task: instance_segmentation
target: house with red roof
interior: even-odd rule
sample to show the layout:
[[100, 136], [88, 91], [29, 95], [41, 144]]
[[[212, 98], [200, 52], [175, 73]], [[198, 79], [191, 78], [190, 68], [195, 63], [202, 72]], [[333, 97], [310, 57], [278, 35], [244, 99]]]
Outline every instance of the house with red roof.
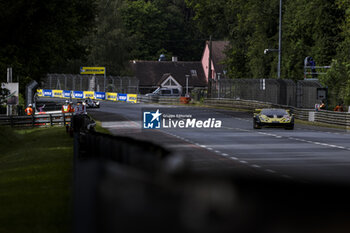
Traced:
[[[229, 45], [229, 41], [212, 41], [211, 44], [211, 78], [215, 80], [217, 80], [217, 79], [220, 74], [221, 78], [225, 75], [227, 70], [226, 70], [224, 65], [223, 62], [226, 56], [225, 57], [225, 52]], [[205, 74], [206, 82], [208, 82], [209, 76], [209, 61], [210, 47], [210, 43], [211, 42], [207, 41], [204, 49], [201, 61], [203, 70]]]
[[[139, 90], [140, 94], [145, 94], [151, 92], [159, 87], [165, 87], [178, 88], [183, 94], [186, 87], [186, 82], [188, 79], [188, 86], [189, 90], [198, 89], [206, 89], [208, 84], [209, 62], [209, 42], [206, 42], [201, 61], [178, 61], [176, 57], [173, 57], [172, 61], [165, 61], [163, 56], [157, 61], [138, 61], [136, 60], [129, 63], [135, 77], [139, 80]], [[215, 80], [219, 73], [223, 78], [223, 75], [226, 71], [222, 62], [225, 58], [225, 54], [224, 52], [228, 45], [228, 42], [224, 41], [212, 41], [212, 49], [211, 62], [212, 78]]]

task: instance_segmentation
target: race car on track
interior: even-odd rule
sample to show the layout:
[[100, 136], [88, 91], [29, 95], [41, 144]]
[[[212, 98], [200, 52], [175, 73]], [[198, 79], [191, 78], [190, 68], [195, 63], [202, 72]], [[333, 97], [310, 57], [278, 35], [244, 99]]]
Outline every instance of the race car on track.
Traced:
[[253, 125], [254, 129], [260, 129], [264, 126], [280, 127], [284, 127], [286, 129], [294, 129], [294, 115], [290, 114], [289, 110], [281, 109], [266, 108], [264, 109], [256, 109], [254, 114], [253, 121]]
[[100, 106], [100, 105], [99, 101], [96, 101], [89, 98], [88, 98], [83, 101], [83, 105], [84, 105], [88, 108], [99, 108]]

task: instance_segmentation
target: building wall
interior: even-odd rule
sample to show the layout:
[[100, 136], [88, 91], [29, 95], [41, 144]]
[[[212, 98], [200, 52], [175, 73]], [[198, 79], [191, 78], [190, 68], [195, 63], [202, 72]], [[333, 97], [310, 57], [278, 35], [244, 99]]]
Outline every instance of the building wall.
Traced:
[[[202, 65], [206, 79], [207, 83], [208, 82], [208, 78], [209, 74], [208, 76], [209, 62], [209, 48], [208, 43], [206, 43], [205, 48], [203, 53], [201, 63], [202, 61]], [[215, 74], [216, 74], [214, 65], [212, 61], [211, 60], [211, 63], [212, 75], [213, 73], [212, 77], [215, 78]]]

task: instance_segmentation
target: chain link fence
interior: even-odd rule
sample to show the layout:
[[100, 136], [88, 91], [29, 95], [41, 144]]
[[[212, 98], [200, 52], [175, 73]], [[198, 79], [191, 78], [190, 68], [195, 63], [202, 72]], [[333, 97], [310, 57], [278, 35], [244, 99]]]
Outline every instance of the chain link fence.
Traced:
[[228, 98], [235, 99], [254, 100], [258, 101], [291, 106], [302, 108], [314, 108], [315, 104], [320, 102], [317, 95], [317, 88], [322, 88], [322, 85], [316, 80], [304, 80], [296, 82], [292, 80], [272, 79], [222, 79], [220, 80], [212, 80], [209, 84], [209, 93], [211, 98]]
[[70, 90], [79, 91], [96, 91], [124, 93], [137, 94], [139, 91], [139, 80], [134, 77], [105, 76], [93, 75], [85, 75], [63, 74], [48, 74], [46, 78], [43, 80], [42, 87], [44, 89]]

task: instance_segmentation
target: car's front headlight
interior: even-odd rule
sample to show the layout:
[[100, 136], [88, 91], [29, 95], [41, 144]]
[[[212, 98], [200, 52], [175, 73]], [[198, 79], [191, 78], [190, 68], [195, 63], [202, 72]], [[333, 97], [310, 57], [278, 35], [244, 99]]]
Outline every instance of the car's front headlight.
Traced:
[[261, 121], [265, 122], [269, 120], [269, 118], [268, 117], [264, 115], [260, 115], [259, 118]]
[[283, 122], [290, 122], [291, 120], [291, 116], [289, 115], [284, 115], [282, 119]]

